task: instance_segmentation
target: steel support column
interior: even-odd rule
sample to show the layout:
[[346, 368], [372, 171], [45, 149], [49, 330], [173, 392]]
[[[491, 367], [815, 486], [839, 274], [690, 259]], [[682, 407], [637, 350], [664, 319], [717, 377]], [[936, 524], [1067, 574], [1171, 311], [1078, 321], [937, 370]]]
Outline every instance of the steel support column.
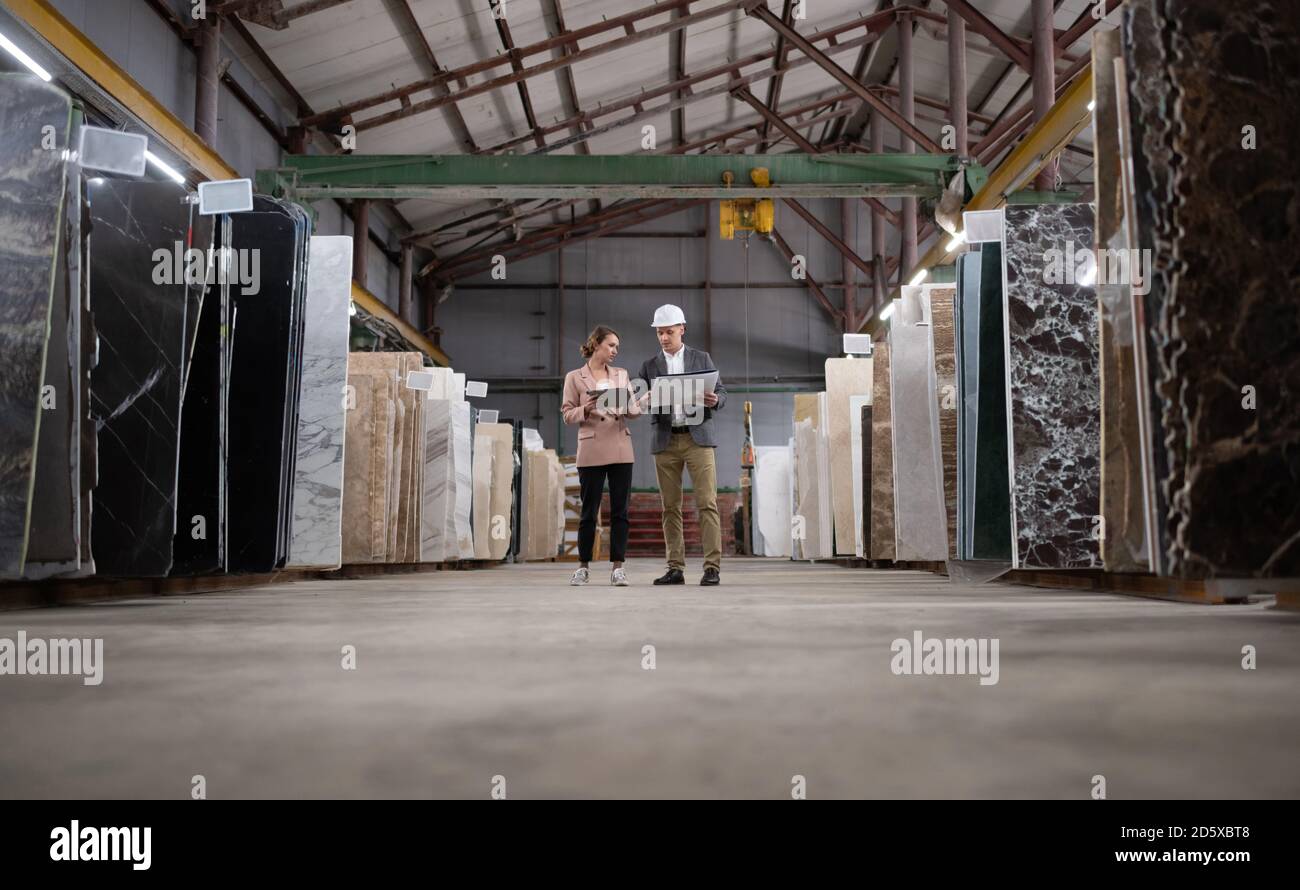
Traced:
[[[885, 280], [886, 272], [883, 262], [885, 247], [884, 212], [873, 206], [871, 227], [873, 263], [873, 308], [878, 309], [885, 301]], [[870, 122], [871, 153], [879, 154], [883, 153], [883, 117], [878, 113], [872, 113]]]
[[412, 319], [411, 308], [414, 272], [413, 267], [413, 244], [404, 244], [401, 249], [401, 257], [398, 314], [401, 319], [409, 323]]
[[[1055, 102], [1055, 36], [1053, 23], [1054, 13], [1053, 0], [1032, 0], [1033, 26], [1033, 68], [1032, 77], [1033, 99], [1033, 120], [1036, 124], [1045, 118]], [[1038, 175], [1035, 181], [1035, 188], [1041, 191], [1051, 191], [1056, 183], [1052, 165], [1048, 165]]]
[[215, 146], [218, 117], [218, 103], [220, 88], [221, 23], [219, 17], [213, 16], [204, 20], [198, 28], [198, 53], [196, 77], [195, 122], [195, 135], [209, 146]]
[[[899, 94], [900, 112], [909, 125], [914, 125], [915, 115], [913, 34], [911, 16], [902, 15], [899, 20], [898, 34], [899, 46]], [[903, 275], [910, 275], [917, 261], [917, 204], [915, 198], [904, 198], [902, 206], [902, 237], [900, 269]], [[904, 154], [916, 154], [916, 145], [904, 130], [901, 134], [901, 149]]]
[[366, 288], [368, 247], [370, 201], [366, 199], [360, 199], [353, 202], [352, 209], [353, 235], [353, 280]]
[[850, 254], [856, 255], [851, 246], [855, 243], [853, 223], [856, 210], [855, 202], [847, 199], [840, 199], [840, 219], [841, 239], [848, 249], [841, 252], [841, 279], [844, 283], [843, 294], [843, 332], [854, 332], [859, 322], [857, 304], [855, 274]]
[[956, 153], [964, 157], [969, 155], [968, 132], [969, 117], [968, 111], [965, 22], [950, 9], [948, 17], [948, 61], [949, 111], [952, 124], [956, 132]]

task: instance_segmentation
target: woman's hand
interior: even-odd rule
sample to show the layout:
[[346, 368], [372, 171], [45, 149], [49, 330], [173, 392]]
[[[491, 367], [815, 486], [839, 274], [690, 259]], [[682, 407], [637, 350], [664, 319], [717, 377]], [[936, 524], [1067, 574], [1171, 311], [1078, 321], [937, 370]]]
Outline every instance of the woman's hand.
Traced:
[[583, 403], [584, 419], [589, 418], [596, 409], [596, 405], [601, 393], [597, 393], [588, 393]]

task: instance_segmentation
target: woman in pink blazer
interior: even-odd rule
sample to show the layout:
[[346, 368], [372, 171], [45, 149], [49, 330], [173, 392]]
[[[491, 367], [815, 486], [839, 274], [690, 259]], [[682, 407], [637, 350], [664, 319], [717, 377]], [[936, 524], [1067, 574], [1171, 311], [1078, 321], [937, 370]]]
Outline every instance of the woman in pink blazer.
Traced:
[[630, 394], [627, 370], [611, 365], [619, 350], [619, 335], [609, 327], [599, 324], [591, 333], [581, 350], [586, 362], [579, 368], [568, 373], [565, 379], [562, 412], [566, 423], [579, 425], [577, 463], [580, 480], [582, 505], [579, 533], [580, 568], [572, 575], [571, 585], [587, 584], [598, 515], [606, 479], [609, 483], [611, 511], [610, 557], [612, 565], [611, 585], [628, 586], [628, 580], [623, 567], [629, 528], [627, 512], [634, 458], [632, 441], [626, 418], [642, 413]]

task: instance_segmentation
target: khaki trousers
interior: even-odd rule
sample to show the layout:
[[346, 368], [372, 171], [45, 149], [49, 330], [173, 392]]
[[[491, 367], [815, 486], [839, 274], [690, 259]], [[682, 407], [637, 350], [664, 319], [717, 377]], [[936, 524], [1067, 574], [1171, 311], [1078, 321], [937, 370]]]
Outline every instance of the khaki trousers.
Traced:
[[705, 568], [720, 569], [721, 551], [721, 528], [717, 504], [715, 448], [696, 445], [689, 433], [673, 433], [666, 449], [654, 455], [662, 503], [662, 526], [669, 568], [685, 569], [685, 551], [682, 515], [682, 468], [689, 470], [701, 531]]

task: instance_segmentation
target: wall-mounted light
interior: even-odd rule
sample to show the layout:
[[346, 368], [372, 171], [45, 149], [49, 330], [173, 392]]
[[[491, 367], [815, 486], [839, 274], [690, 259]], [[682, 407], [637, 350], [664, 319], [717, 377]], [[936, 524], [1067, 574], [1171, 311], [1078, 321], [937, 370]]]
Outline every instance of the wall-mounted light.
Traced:
[[51, 74], [8, 38], [0, 32], [0, 46], [21, 63], [44, 81], [48, 82], [52, 80]]

